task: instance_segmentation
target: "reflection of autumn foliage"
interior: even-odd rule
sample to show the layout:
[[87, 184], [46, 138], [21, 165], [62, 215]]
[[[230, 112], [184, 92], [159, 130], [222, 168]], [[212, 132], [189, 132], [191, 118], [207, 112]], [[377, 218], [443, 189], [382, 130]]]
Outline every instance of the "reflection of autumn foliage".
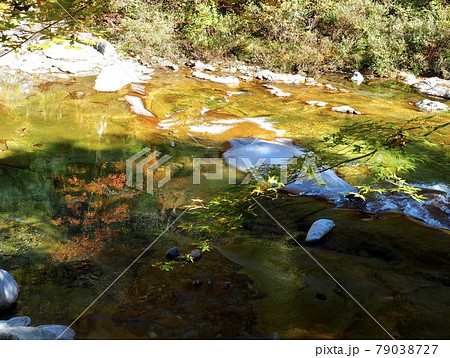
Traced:
[[89, 259], [103, 248], [105, 241], [116, 238], [125, 227], [129, 217], [129, 203], [123, 201], [132, 198], [139, 194], [130, 190], [125, 186], [126, 176], [122, 174], [110, 174], [106, 177], [89, 182], [74, 176], [70, 178], [60, 178], [63, 184], [62, 188], [57, 191], [62, 197], [66, 208], [65, 214], [55, 220], [55, 224], [63, 226], [69, 233], [72, 238], [51, 256], [57, 262]]
[[110, 228], [106, 227], [106, 228], [95, 230], [93, 239], [90, 235], [82, 236], [75, 236], [69, 241], [54, 252], [52, 254], [52, 259], [57, 262], [83, 261], [89, 259], [102, 249], [103, 245], [104, 239], [117, 234], [113, 234]]

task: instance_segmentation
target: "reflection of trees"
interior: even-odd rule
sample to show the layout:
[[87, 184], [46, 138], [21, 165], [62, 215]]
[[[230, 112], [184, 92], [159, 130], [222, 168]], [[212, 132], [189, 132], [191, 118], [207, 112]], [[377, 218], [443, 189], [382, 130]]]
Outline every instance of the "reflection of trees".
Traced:
[[130, 204], [123, 201], [131, 199], [139, 194], [125, 187], [126, 175], [122, 174], [113, 174], [88, 182], [75, 176], [64, 178], [59, 178], [61, 182], [57, 193], [62, 197], [65, 208], [65, 213], [54, 221], [55, 225], [63, 226], [69, 233], [72, 238], [58, 250], [52, 254], [52, 259], [58, 262], [89, 259], [101, 250], [107, 241], [115, 239], [126, 228], [130, 218], [129, 216]]

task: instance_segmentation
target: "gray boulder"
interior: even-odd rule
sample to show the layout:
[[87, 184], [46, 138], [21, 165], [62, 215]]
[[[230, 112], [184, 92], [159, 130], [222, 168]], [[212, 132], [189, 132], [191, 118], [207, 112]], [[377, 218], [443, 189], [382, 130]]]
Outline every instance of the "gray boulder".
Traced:
[[17, 283], [11, 275], [6, 271], [0, 268], [0, 310], [6, 309], [16, 302], [19, 292], [19, 287]]
[[349, 106], [341, 106], [337, 107], [332, 107], [331, 110], [336, 112], [345, 113], [354, 114], [358, 115], [362, 114], [361, 112], [357, 111], [351, 107]]
[[75, 332], [69, 327], [61, 325], [44, 325], [36, 327], [28, 327], [31, 322], [30, 318], [26, 316], [16, 317], [6, 321], [0, 321], [0, 340], [73, 340], [75, 337]]
[[333, 221], [328, 219], [319, 219], [313, 223], [309, 230], [305, 241], [308, 242], [319, 240], [322, 238], [335, 227], [335, 225]]

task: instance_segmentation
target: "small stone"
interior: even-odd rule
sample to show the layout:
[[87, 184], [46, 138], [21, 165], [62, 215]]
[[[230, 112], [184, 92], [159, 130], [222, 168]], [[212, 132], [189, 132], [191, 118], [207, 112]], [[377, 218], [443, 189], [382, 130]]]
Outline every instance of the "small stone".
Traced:
[[356, 71], [350, 76], [350, 80], [358, 85], [359, 85], [364, 81], [364, 77], [363, 76], [360, 72]]
[[232, 288], [233, 286], [230, 282], [226, 282], [223, 286], [223, 289], [228, 290]]
[[198, 261], [202, 256], [202, 250], [200, 249], [196, 249], [192, 250], [189, 254], [190, 257], [192, 257], [193, 261]]
[[333, 220], [325, 219], [319, 219], [313, 223], [308, 232], [305, 241], [307, 242], [319, 240], [322, 238], [330, 231], [335, 227]]
[[325, 300], [323, 301], [327, 300], [327, 296], [326, 295], [321, 293], [317, 293], [315, 296], [316, 298], [320, 300]]
[[212, 287], [213, 285], [214, 287], [214, 281], [212, 279], [208, 279], [207, 282], [208, 286]]
[[177, 72], [179, 70], [179, 66], [175, 64], [171, 63], [170, 63], [165, 66], [171, 69], [175, 72]]
[[201, 279], [199, 279], [192, 282], [193, 286], [197, 288], [202, 286], [203, 282]]
[[177, 247], [173, 247], [169, 249], [165, 252], [165, 255], [166, 259], [171, 260], [175, 260], [180, 254], [180, 249]]
[[80, 99], [85, 97], [86, 96], [86, 92], [80, 91], [74, 91], [69, 93], [69, 97], [73, 99]]
[[337, 88], [336, 88], [330, 84], [326, 84], [325, 87], [330, 90], [337, 90]]

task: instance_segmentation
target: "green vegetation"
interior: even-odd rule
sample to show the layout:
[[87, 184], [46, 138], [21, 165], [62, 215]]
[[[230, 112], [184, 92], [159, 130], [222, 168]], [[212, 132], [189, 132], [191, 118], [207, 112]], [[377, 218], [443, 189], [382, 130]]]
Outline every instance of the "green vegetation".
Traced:
[[289, 0], [269, 1], [185, 0], [181, 1], [133, 0], [68, 0], [60, 2], [71, 16], [54, 1], [44, 0], [7, 0], [0, 5], [0, 31], [16, 27], [19, 17], [31, 23], [30, 29], [24, 29], [23, 36], [11, 39], [3, 32], [2, 42], [15, 45], [19, 44], [45, 25], [44, 34], [51, 36], [58, 34], [72, 36], [77, 31], [92, 31], [109, 38], [125, 51], [148, 59], [154, 55], [170, 59], [198, 58], [205, 61], [242, 62], [261, 65], [266, 68], [297, 72], [352, 70], [363, 70], [383, 76], [391, 74], [397, 68], [424, 75], [438, 75], [449, 79], [450, 57], [450, 8], [447, 0], [399, 0], [395, 1], [381, 0]]
[[380, 75], [389, 75], [394, 69], [403, 69], [426, 75], [434, 74], [449, 78], [450, 54], [448, 46], [450, 42], [450, 8], [443, 0], [389, 1], [357, 0], [343, 1], [321, 0], [265, 1], [233, 1], [231, 6], [229, 1], [163, 1], [112, 0], [111, 11], [116, 13], [116, 26], [110, 27], [113, 36], [124, 49], [144, 56], [157, 55], [167, 58], [178, 58], [182, 55], [207, 61], [241, 61], [283, 71], [364, 70]]

